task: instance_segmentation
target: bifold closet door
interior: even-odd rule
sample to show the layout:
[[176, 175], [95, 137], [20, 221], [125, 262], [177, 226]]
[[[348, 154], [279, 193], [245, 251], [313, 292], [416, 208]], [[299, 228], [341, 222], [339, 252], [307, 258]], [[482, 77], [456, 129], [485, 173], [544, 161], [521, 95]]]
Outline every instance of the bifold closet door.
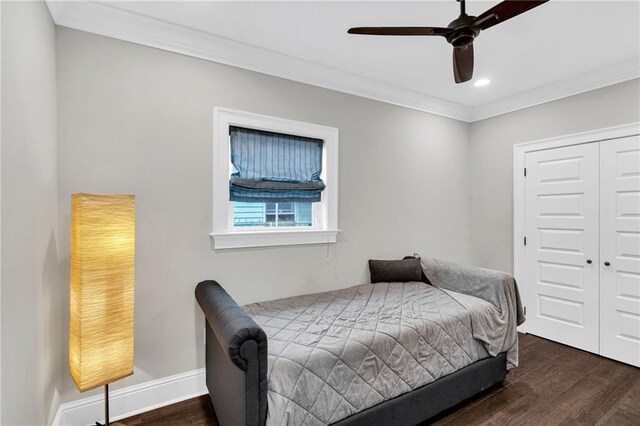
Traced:
[[524, 283], [522, 287], [528, 292], [527, 318], [528, 332], [588, 351], [599, 352], [598, 340], [599, 326], [598, 318], [599, 224], [599, 148], [597, 143], [592, 143], [528, 153], [526, 157], [526, 234]]
[[634, 136], [600, 143], [601, 209], [600, 227], [601, 233], [600, 292], [600, 354], [605, 356], [638, 366], [640, 366], [640, 137]]

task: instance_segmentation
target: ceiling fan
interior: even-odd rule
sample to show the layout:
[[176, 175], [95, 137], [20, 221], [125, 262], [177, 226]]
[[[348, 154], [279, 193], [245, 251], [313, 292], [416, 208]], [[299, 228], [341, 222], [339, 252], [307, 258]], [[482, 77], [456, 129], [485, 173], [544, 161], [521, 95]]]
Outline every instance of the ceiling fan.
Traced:
[[480, 32], [503, 22], [547, 2], [549, 0], [507, 0], [500, 3], [476, 17], [467, 15], [465, 11], [465, 0], [458, 0], [460, 4], [461, 15], [446, 27], [355, 27], [348, 30], [348, 34], [395, 36], [443, 36], [454, 47], [453, 56], [453, 64], [454, 78], [456, 83], [466, 82], [472, 78], [474, 63], [473, 42]]

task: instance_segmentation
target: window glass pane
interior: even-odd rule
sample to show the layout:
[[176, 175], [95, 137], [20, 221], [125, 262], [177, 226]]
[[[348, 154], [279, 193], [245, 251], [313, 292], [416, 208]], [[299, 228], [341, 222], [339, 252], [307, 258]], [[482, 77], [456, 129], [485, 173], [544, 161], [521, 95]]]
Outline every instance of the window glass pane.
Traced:
[[295, 203], [287, 202], [283, 202], [285, 203], [278, 203], [278, 212], [281, 213], [292, 213], [294, 212], [294, 208], [293, 204]]
[[295, 226], [295, 216], [291, 214], [278, 214], [278, 220], [281, 227], [285, 223], [290, 223], [286, 226]]
[[308, 227], [312, 226], [312, 203], [285, 202], [283, 203], [255, 203], [233, 202], [233, 227]]

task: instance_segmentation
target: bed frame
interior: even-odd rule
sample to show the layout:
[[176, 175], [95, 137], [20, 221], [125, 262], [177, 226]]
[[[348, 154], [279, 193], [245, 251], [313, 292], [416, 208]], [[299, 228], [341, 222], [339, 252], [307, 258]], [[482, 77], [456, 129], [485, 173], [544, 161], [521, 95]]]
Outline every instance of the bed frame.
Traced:
[[[202, 281], [195, 289], [196, 298], [206, 316], [206, 383], [220, 426], [265, 426], [267, 414], [267, 338], [265, 332], [258, 326], [216, 281]], [[334, 426], [348, 426], [363, 425], [370, 426], [415, 425], [430, 419], [504, 380], [506, 376], [506, 353], [480, 360], [460, 370], [414, 390], [369, 408], [337, 422]]]

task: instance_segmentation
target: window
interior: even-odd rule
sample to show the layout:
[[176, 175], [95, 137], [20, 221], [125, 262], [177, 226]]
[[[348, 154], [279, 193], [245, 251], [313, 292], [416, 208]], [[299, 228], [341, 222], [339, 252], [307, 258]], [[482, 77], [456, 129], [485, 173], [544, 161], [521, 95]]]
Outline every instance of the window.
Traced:
[[300, 202], [266, 203], [255, 203], [233, 202], [233, 224], [234, 228], [247, 227], [255, 227], [259, 228], [274, 227], [308, 227], [312, 226], [312, 214], [313, 204]]
[[214, 109], [214, 220], [212, 236], [214, 249], [299, 244], [328, 243], [336, 242], [337, 231], [337, 158], [338, 130], [334, 128], [219, 108]]

